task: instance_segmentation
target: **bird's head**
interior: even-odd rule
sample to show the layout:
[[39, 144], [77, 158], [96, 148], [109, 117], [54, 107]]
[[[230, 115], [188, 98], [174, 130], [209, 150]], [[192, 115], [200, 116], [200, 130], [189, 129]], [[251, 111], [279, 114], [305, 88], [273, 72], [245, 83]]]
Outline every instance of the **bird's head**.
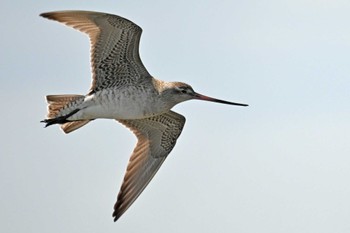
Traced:
[[220, 103], [225, 104], [243, 106], [249, 106], [246, 104], [236, 103], [218, 99], [203, 95], [196, 92], [195, 92], [191, 86], [185, 83], [179, 82], [173, 82], [169, 83], [166, 84], [168, 84], [166, 89], [164, 90], [162, 94], [170, 101], [175, 105], [182, 102], [193, 99], [208, 101]]

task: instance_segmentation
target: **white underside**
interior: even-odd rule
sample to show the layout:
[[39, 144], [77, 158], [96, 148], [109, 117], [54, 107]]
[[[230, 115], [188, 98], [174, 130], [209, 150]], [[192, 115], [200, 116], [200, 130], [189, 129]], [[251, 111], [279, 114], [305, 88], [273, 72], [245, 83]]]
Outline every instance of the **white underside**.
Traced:
[[132, 96], [125, 92], [118, 92], [105, 90], [95, 94], [86, 97], [83, 103], [78, 106], [77, 107], [81, 110], [67, 119], [69, 120], [81, 120], [102, 118], [113, 119], [140, 119], [163, 113], [171, 109], [164, 106], [159, 99], [152, 95], [147, 95], [144, 93], [140, 93], [134, 92]]

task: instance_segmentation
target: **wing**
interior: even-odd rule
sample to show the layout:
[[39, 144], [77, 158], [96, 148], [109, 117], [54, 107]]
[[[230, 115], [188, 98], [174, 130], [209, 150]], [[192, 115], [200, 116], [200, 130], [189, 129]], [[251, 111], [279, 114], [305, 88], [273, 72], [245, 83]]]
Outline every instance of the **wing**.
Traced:
[[134, 132], [138, 139], [137, 144], [130, 158], [124, 180], [117, 198], [117, 201], [114, 207], [114, 214], [113, 212], [114, 221], [117, 221], [120, 217], [131, 205], [141, 193], [151, 180], [175, 145], [177, 139], [180, 135], [185, 123], [185, 117], [170, 110], [169, 112], [149, 118], [133, 120], [118, 120], [123, 124]]
[[92, 78], [92, 85], [89, 92], [95, 92], [110, 87], [117, 87], [125, 85], [137, 83], [146, 79], [150, 79], [150, 75], [142, 63], [139, 54], [139, 45], [142, 29], [132, 22], [119, 16], [105, 13], [85, 11], [60, 11], [40, 14], [43, 17], [58, 21], [85, 33], [89, 36], [91, 44], [91, 62], [93, 75]]

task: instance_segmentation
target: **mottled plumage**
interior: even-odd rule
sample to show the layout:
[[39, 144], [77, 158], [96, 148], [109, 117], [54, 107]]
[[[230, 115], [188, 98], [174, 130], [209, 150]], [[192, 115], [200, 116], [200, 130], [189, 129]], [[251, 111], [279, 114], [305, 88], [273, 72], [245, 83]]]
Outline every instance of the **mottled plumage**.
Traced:
[[148, 184], [173, 148], [182, 131], [185, 121], [183, 116], [170, 110], [174, 105], [187, 100], [196, 99], [234, 105], [247, 106], [245, 105], [212, 98], [196, 93], [189, 84], [178, 82], [167, 82], [155, 79], [148, 72], [142, 63], [139, 53], [139, 45], [142, 29], [132, 22], [119, 16], [104, 13], [85, 11], [59, 11], [40, 14], [44, 17], [58, 21], [88, 34], [91, 44], [92, 85], [87, 95], [47, 95], [48, 109], [48, 118], [42, 121], [47, 125], [60, 124], [65, 133], [69, 133], [87, 124], [92, 120], [100, 118], [115, 119], [133, 131], [138, 140], [137, 144], [131, 156], [123, 182], [115, 204], [113, 216], [115, 221], [127, 210]]

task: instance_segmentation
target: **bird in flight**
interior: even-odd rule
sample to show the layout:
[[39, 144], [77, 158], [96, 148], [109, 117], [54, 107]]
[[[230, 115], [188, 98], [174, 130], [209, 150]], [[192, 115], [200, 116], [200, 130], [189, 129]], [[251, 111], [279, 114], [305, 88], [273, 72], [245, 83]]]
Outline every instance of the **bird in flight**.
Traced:
[[59, 11], [55, 12], [41, 13], [42, 17], [58, 21], [89, 35], [91, 46], [92, 84], [90, 89], [86, 95], [73, 95], [67, 94], [46, 96], [48, 104], [48, 118], [42, 121], [46, 127], [57, 123], [65, 133], [69, 133], [85, 125], [91, 121], [99, 118], [114, 119], [129, 128], [136, 136], [138, 141], [129, 161], [113, 212], [114, 221], [118, 220], [131, 205], [141, 193], [151, 180], [175, 145], [177, 139], [181, 133], [185, 123], [185, 117], [171, 110], [176, 104], [193, 99], [209, 101], [225, 104], [243, 106], [249, 105], [221, 100], [196, 93], [190, 85], [180, 82], [168, 82], [156, 79], [150, 75], [142, 63], [139, 53], [139, 43], [142, 31], [141, 27], [122, 17], [106, 13], [87, 11]]

